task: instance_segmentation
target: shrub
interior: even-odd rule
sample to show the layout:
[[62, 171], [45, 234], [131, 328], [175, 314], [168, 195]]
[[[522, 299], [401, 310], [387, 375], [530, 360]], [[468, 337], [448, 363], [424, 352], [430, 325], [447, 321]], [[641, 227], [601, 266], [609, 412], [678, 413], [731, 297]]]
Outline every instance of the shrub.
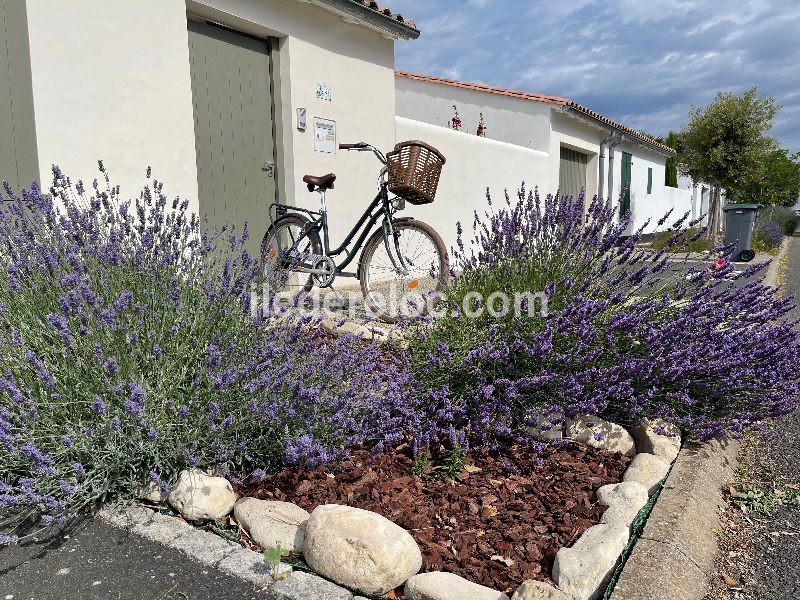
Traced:
[[[713, 247], [710, 237], [706, 234], [707, 228], [702, 228], [695, 227], [687, 229], [686, 236], [681, 236], [682, 242], [676, 243], [673, 247], [669, 248], [671, 252], [684, 252], [699, 253], [712, 251]], [[656, 250], [666, 250], [672, 237], [676, 234], [676, 230], [667, 230], [654, 235], [650, 243], [650, 247]]]
[[779, 206], [767, 206], [759, 211], [758, 219], [764, 219], [771, 220], [777, 223], [784, 231], [786, 235], [793, 235], [796, 231], [800, 222], [800, 218], [791, 207]]
[[786, 234], [783, 226], [773, 219], [759, 215], [754, 226], [752, 241], [752, 247], [755, 251], [762, 252], [775, 253], [782, 243]]
[[242, 250], [247, 228], [238, 235], [226, 227], [214, 233], [204, 232], [184, 201], [169, 202], [159, 181], [149, 181], [136, 202], [122, 201], [118, 188], [111, 186], [101, 164], [105, 184], [87, 191], [79, 181], [75, 186], [56, 169], [50, 196], [35, 188], [0, 204], [0, 353], [0, 445], [0, 529], [0, 545], [30, 526], [67, 518], [94, 501], [114, 496], [130, 496], [149, 481], [168, 491], [170, 479], [185, 467], [198, 466], [230, 473], [263, 473], [293, 462], [329, 461], [349, 445], [397, 440], [419, 422], [400, 361], [353, 337], [336, 339], [309, 333], [307, 321], [267, 330], [267, 324], [250, 317], [248, 288], [256, 273], [256, 263]]
[[[470, 254], [461, 242], [453, 254], [457, 276], [446, 294], [448, 312], [441, 318], [419, 327], [419, 338], [411, 344], [414, 373], [428, 386], [433, 413], [469, 438], [492, 442], [531, 427], [547, 429], [562, 418], [590, 413], [628, 424], [642, 417], [663, 417], [676, 423], [693, 438], [702, 440], [735, 433], [792, 409], [799, 387], [795, 365], [800, 355], [798, 331], [784, 318], [792, 303], [778, 298], [755, 278], [765, 265], [754, 265], [740, 275], [750, 282], [738, 289], [723, 277], [732, 270], [730, 265], [708, 273], [692, 266], [677, 274], [671, 272], [669, 249], [694, 240], [685, 217], [676, 221], [666, 249], [657, 252], [637, 246], [641, 233], [621, 241], [629, 218], [614, 224], [614, 212], [595, 197], [584, 220], [584, 198], [528, 195], [522, 189], [516, 199], [483, 218], [476, 216]], [[476, 290], [485, 295], [497, 290], [507, 293], [545, 290], [549, 298], [548, 315], [466, 318], [462, 308], [468, 292]], [[718, 248], [725, 255], [731, 248]]]

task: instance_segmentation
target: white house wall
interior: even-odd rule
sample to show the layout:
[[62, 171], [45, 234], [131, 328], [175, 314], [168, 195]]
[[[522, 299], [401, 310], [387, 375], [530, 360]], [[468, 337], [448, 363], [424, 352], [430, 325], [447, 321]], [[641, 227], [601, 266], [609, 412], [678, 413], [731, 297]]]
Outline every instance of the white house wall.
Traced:
[[522, 182], [530, 189], [537, 185], [543, 190], [549, 189], [549, 157], [546, 153], [418, 121], [397, 117], [397, 139], [419, 139], [427, 141], [442, 152], [448, 160], [444, 166], [435, 202], [422, 206], [409, 206], [406, 212], [430, 224], [441, 234], [448, 250], [456, 244], [456, 222], [460, 221], [465, 231], [465, 239], [471, 237], [474, 215], [476, 211], [481, 215], [487, 210], [486, 193], [488, 187], [495, 206], [504, 205], [506, 189], [513, 201]]
[[548, 152], [550, 128], [549, 105], [516, 98], [401, 77], [396, 79], [397, 116], [449, 128], [454, 113], [452, 106], [456, 104], [462, 123], [462, 132], [475, 135], [481, 112], [488, 128], [485, 137], [530, 149]]
[[[631, 200], [630, 204], [633, 220], [627, 231], [628, 235], [638, 230], [650, 220], [643, 233], [652, 233], [658, 230], [663, 230], [685, 213], [692, 211], [692, 196], [690, 192], [665, 186], [665, 174], [666, 156], [649, 150], [640, 145], [628, 142], [624, 142], [615, 147], [613, 164], [614, 174], [614, 187], [612, 191], [613, 205], [618, 206], [622, 186], [621, 181], [622, 153], [626, 152], [632, 155], [630, 194]], [[659, 228], [656, 223], [671, 209], [674, 209], [669, 220]], [[648, 168], [652, 168], [652, 192], [647, 194]], [[606, 177], [608, 171], [606, 166]]]
[[[189, 11], [241, 31], [264, 37], [279, 37], [280, 88], [278, 145], [283, 151], [278, 168], [283, 201], [309, 208], [319, 209], [319, 195], [309, 193], [302, 182], [302, 175], [336, 173], [335, 189], [328, 195], [329, 219], [333, 246], [338, 245], [377, 192], [376, 182], [381, 165], [371, 154], [341, 151], [331, 154], [314, 152], [314, 116], [336, 121], [337, 143], [367, 141], [388, 152], [395, 145], [394, 41], [356, 24], [346, 22], [336, 15], [314, 5], [293, 0], [204, 0], [188, 2]], [[296, 127], [296, 108], [307, 108], [307, 130], [303, 132]], [[316, 99], [317, 83], [326, 84], [332, 91], [332, 101]]]
[[608, 133], [588, 124], [584, 121], [563, 113], [558, 108], [551, 108], [551, 129], [549, 151], [551, 159], [550, 164], [550, 180], [554, 188], [550, 191], [555, 192], [559, 184], [560, 162], [560, 150], [562, 146], [587, 154], [586, 195], [588, 203], [598, 192], [599, 147], [600, 143]]
[[97, 159], [103, 159], [115, 183], [121, 185], [123, 195], [137, 196], [145, 179], [145, 169], [150, 164], [170, 195], [179, 195], [190, 199], [197, 210], [197, 177], [185, 5], [181, 1], [147, 0], [36, 0], [27, 2], [33, 94], [40, 174], [45, 188], [50, 184], [51, 164], [58, 164], [73, 180], [84, 179], [88, 183], [98, 176]]

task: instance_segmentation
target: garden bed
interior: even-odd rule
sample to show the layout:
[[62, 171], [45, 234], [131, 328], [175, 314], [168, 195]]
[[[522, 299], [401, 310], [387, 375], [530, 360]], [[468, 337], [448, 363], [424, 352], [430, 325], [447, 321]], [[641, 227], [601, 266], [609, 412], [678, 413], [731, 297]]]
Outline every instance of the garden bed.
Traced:
[[513, 447], [500, 453], [480, 451], [471, 453], [457, 481], [416, 477], [413, 473], [415, 463], [407, 447], [375, 455], [365, 450], [356, 450], [347, 461], [310, 470], [289, 468], [262, 482], [248, 482], [236, 490], [243, 496], [292, 502], [309, 511], [322, 504], [342, 504], [376, 512], [408, 530], [418, 543], [423, 555], [423, 571], [447, 571], [494, 589], [512, 591], [527, 579], [548, 580], [559, 548], [572, 545], [585, 530], [598, 523], [605, 507], [597, 505], [596, 492], [602, 485], [619, 482], [631, 458], [619, 454], [570, 443], [558, 448], [547, 448], [537, 453], [527, 447]]

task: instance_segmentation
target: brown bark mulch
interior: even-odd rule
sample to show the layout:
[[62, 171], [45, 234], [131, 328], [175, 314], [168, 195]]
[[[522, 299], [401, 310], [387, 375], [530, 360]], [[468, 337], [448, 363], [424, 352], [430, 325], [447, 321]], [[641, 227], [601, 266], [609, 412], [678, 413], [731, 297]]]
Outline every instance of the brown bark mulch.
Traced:
[[619, 482], [631, 459], [622, 455], [570, 443], [558, 449], [550, 447], [537, 454], [527, 448], [513, 447], [502, 452], [476, 451], [470, 454], [457, 482], [412, 476], [413, 460], [407, 448], [374, 455], [366, 450], [358, 450], [341, 463], [319, 467], [313, 470], [287, 469], [261, 483], [247, 482], [237, 490], [243, 496], [293, 502], [309, 511], [322, 504], [343, 504], [379, 513], [409, 531], [418, 543], [423, 555], [423, 571], [447, 570], [474, 582], [509, 592], [528, 579], [548, 580], [557, 550], [572, 545], [585, 530], [598, 523], [604, 508], [596, 505], [596, 490], [603, 485]]

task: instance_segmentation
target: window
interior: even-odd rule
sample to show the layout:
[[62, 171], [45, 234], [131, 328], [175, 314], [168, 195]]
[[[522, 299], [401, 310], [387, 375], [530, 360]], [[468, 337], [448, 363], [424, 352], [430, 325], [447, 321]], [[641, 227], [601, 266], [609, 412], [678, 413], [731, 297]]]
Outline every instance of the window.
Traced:
[[648, 170], [647, 192], [647, 194], [651, 194], [652, 192], [653, 175], [653, 171], [652, 167], [649, 167]]
[[586, 154], [565, 147], [561, 147], [560, 152], [559, 188], [562, 195], [570, 195], [576, 198], [586, 187], [586, 176], [588, 157]]

